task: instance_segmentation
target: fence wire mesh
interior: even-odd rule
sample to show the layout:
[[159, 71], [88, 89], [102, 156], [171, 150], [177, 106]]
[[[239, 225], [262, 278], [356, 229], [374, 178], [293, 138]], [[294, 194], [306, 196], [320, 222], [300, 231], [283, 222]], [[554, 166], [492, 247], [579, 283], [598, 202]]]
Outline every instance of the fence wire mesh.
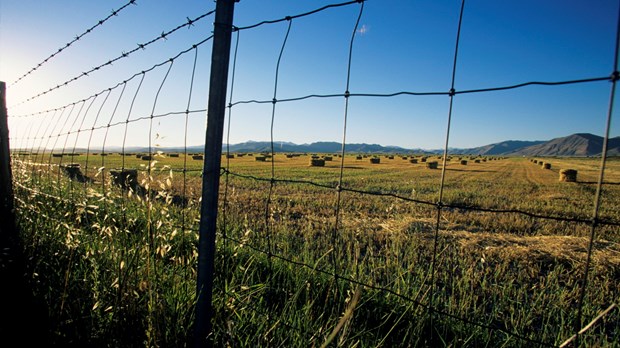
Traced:
[[[442, 91], [385, 91], [379, 86], [356, 85], [351, 79], [353, 63], [364, 58], [355, 51], [361, 21], [369, 10], [362, 0], [336, 3], [294, 15], [232, 28], [234, 35], [220, 193], [214, 293], [213, 342], [223, 346], [326, 346], [333, 345], [412, 346], [558, 346], [562, 344], [614, 346], [620, 317], [616, 311], [607, 310], [601, 324], [580, 333], [584, 325], [618, 301], [618, 264], [604, 260], [618, 258], [618, 184], [605, 178], [610, 161], [607, 154], [618, 73], [618, 32], [612, 74], [557, 81], [534, 81], [472, 89], [457, 90], [461, 28], [468, 26], [465, 0], [460, 2], [449, 85]], [[146, 345], [187, 346], [194, 318], [196, 265], [202, 166], [208, 153], [187, 144], [190, 133], [204, 130], [204, 107], [196, 106], [197, 77], [206, 75], [201, 51], [213, 37], [206, 35], [177, 54], [89, 96], [60, 106], [8, 117], [22, 125], [11, 138], [17, 213], [28, 257], [35, 261], [28, 268], [34, 283], [44, 284], [35, 291], [48, 302], [55, 343], [109, 343], [120, 346], [133, 342], [136, 332], [143, 334]], [[510, 197], [517, 191], [526, 197], [546, 184], [532, 179], [539, 165], [519, 158], [454, 154], [450, 146], [456, 105], [461, 98], [536, 87], [580, 86], [611, 81], [601, 160], [589, 181], [567, 188], [558, 184], [542, 188], [543, 198]], [[349, 151], [347, 142], [356, 102], [390, 102], [433, 97], [449, 97], [442, 154], [399, 153], [377, 154]], [[346, 10], [351, 22], [338, 28], [347, 34], [346, 64], [339, 93], [318, 91], [281, 98], [282, 80], [288, 51], [300, 48], [295, 30], [307, 19]], [[290, 110], [330, 100], [343, 111], [328, 127], [343, 127], [338, 149], [319, 154], [297, 153], [278, 149], [278, 123]], [[238, 89], [239, 72], [255, 67], [251, 53], [241, 54], [249, 34], [268, 36], [275, 43], [272, 95]], [[238, 113], [251, 107], [256, 128], [269, 130], [268, 147], [252, 151], [230, 149]], [[84, 77], [214, 13], [209, 11], [123, 54], [25, 100], [22, 105]], [[556, 190], [585, 197], [573, 208], [551, 203]], [[161, 133], [183, 141], [182, 147], [160, 149]], [[166, 95], [183, 88], [183, 100], [171, 104]], [[571, 159], [555, 158], [557, 166], [572, 165]], [[18, 79], [14, 84], [31, 74], [57, 52]], [[463, 169], [462, 161], [476, 164], [475, 170]], [[434, 161], [441, 171], [424, 168]], [[512, 181], [517, 174], [527, 177], [525, 181]], [[110, 144], [112, 138], [120, 141], [120, 146]], [[85, 316], [89, 323], [75, 322]]]

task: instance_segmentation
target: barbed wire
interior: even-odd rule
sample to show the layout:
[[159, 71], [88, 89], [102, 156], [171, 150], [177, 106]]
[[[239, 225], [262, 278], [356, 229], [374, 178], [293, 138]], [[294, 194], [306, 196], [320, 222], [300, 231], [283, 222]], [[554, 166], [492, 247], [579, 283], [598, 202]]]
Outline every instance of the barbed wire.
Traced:
[[136, 4], [136, 0], [131, 0], [121, 7], [117, 9], [112, 11], [112, 13], [105, 18], [99, 21], [94, 25], [87, 29], [82, 33], [78, 35], [71, 41], [67, 43], [28, 71], [16, 80], [9, 85], [9, 87], [13, 86], [19, 82], [27, 76], [31, 74], [37, 70], [43, 65], [79, 40], [83, 37], [91, 32], [98, 27], [102, 25], [106, 22], [111, 18], [118, 15], [122, 11], [130, 5]]
[[267, 24], [274, 24], [286, 21], [289, 21], [293, 19], [305, 17], [314, 14], [324, 11], [328, 9], [341, 7], [358, 3], [362, 3], [368, 0], [355, 0], [341, 3], [327, 5], [313, 10], [295, 15], [290, 16], [286, 16], [278, 19], [272, 20], [267, 20], [256, 23], [251, 25], [238, 27], [233, 27], [233, 30], [246, 30], [251, 29]]
[[158, 36], [144, 43], [136, 45], [139, 46], [127, 52], [122, 51], [122, 54], [102, 64], [96, 66], [59, 84], [22, 101], [12, 106], [15, 107], [24, 104], [40, 97], [60, 88], [64, 87], [86, 76], [107, 66], [110, 66], [114, 63], [131, 55], [140, 50], [144, 50], [149, 46], [154, 43], [161, 40], [166, 40], [169, 35], [185, 27], [190, 27], [195, 23], [215, 12], [215, 9], [193, 19], [188, 18], [186, 23], [180, 25], [166, 32], [163, 32]]
[[[452, 69], [451, 88], [446, 92], [422, 92], [402, 91], [391, 93], [350, 93], [351, 65], [355, 35], [364, 9], [364, 0], [359, 0], [325, 6], [312, 11], [271, 21], [264, 21], [245, 27], [235, 27], [237, 42], [234, 55], [228, 115], [226, 154], [230, 154], [230, 129], [233, 107], [242, 104], [272, 104], [270, 129], [271, 169], [269, 178], [231, 171], [229, 157], [226, 155], [226, 165], [220, 169], [220, 175], [225, 175], [224, 201], [222, 206], [224, 227], [219, 233], [225, 242], [235, 242], [267, 256], [271, 266], [271, 258], [299, 267], [307, 268], [313, 272], [334, 278], [337, 282], [341, 281], [361, 286], [395, 296], [434, 314], [492, 331], [497, 331], [531, 344], [550, 347], [554, 345], [513, 332], [502, 326], [483, 323], [470, 318], [449, 313], [435, 306], [435, 281], [442, 213], [450, 209], [495, 214], [517, 214], [533, 218], [560, 222], [586, 224], [591, 227], [586, 261], [582, 279], [579, 283], [580, 295], [575, 327], [580, 326], [585, 294], [588, 287], [588, 274], [596, 229], [601, 226], [620, 227], [620, 222], [602, 219], [599, 212], [607, 155], [607, 145], [614, 101], [616, 83], [618, 79], [618, 44], [620, 36], [620, 13], [619, 17], [614, 67], [612, 76], [560, 81], [532, 81], [512, 85], [457, 91], [455, 85], [458, 51], [465, 1], [461, 1], [460, 13]], [[522, 88], [530, 86], [554, 86], [610, 81], [612, 85], [600, 171], [592, 217], [570, 216], [560, 216], [535, 212], [514, 208], [495, 208], [444, 202], [443, 192], [445, 187], [446, 167], [454, 96], [461, 94], [486, 93]], [[395, 193], [358, 189], [344, 184], [348, 106], [351, 97], [393, 97], [397, 96], [449, 96], [450, 100], [438, 201], [430, 201], [403, 196]], [[431, 296], [429, 304], [402, 294], [390, 288], [365, 283], [357, 279], [340, 274], [336, 257], [339, 250], [338, 233], [341, 223], [342, 191], [363, 195], [388, 197], [436, 209], [437, 218], [433, 232], [432, 257], [430, 275]], [[44, 139], [49, 141], [56, 136], [52, 150], [60, 137], [83, 132], [106, 128], [106, 133], [112, 127], [126, 125], [121, 153], [125, 154], [125, 142], [129, 125], [135, 122], [150, 119], [149, 134], [149, 166], [141, 171], [151, 174], [152, 149], [151, 138], [152, 122], [155, 118], [185, 115], [184, 161], [182, 169], [169, 169], [186, 173], [193, 170], [187, 168], [187, 119], [190, 113], [203, 112], [207, 110], [189, 110], [195, 73], [198, 44], [176, 56], [148, 70], [137, 73], [129, 79], [85, 99], [57, 108], [15, 117], [26, 117], [52, 114], [52, 121], [58, 114], [58, 122], [65, 117], [63, 125], [57, 132], [55, 124], [48, 136], [47, 127], [42, 136], [38, 136], [39, 129], [33, 138], [33, 146], [40, 139], [39, 150]], [[360, 9], [350, 42], [345, 93], [332, 94], [313, 94], [277, 100], [279, 68], [291, 29], [293, 19], [317, 13], [325, 9], [360, 3]], [[310, 180], [278, 178], [275, 171], [274, 130], [277, 103], [299, 101], [314, 98], [337, 98], [345, 98], [341, 155], [337, 184], [326, 184]], [[274, 186], [281, 183], [307, 185], [323, 189], [336, 191], [336, 201], [334, 207], [335, 222], [332, 229], [330, 254], [332, 259], [332, 270], [327, 270], [281, 255], [274, 251], [271, 239], [272, 229], [270, 225], [270, 207], [273, 202]], [[240, 31], [255, 28], [265, 24], [289, 22], [276, 66], [273, 98], [269, 100], [242, 100], [233, 102], [234, 77]], [[269, 190], [266, 200], [265, 217], [266, 249], [235, 238], [227, 233], [228, 226], [229, 176], [269, 183]], [[192, 49], [196, 49], [186, 111], [173, 111], [158, 115], [154, 113], [160, 91], [176, 58]], [[99, 113], [91, 128], [82, 129], [84, 118], [76, 130], [72, 130], [86, 104], [90, 100], [86, 113], [100, 95], [107, 92], [106, 100], [112, 90], [123, 84], [121, 97], [128, 82], [137, 76], [141, 76], [140, 84], [135, 92], [126, 120], [113, 122], [116, 108], [107, 124], [95, 127]], [[155, 97], [150, 115], [130, 118], [134, 102], [139, 92], [146, 73], [168, 63], [169, 68]], [[34, 195], [40, 193], [47, 197], [61, 200], [65, 198], [37, 191], [16, 182], [18, 187]], [[68, 131], [62, 131], [76, 108], [80, 108]], [[246, 303], [248, 309], [264, 314], [269, 321], [271, 316], [250, 303]], [[22, 163], [60, 168], [61, 164], [52, 163], [51, 157], [47, 164]], [[198, 231], [186, 225], [184, 212], [180, 227], [184, 230]], [[185, 174], [183, 180], [183, 196], [187, 184]], [[125, 168], [124, 155], [121, 167]], [[294, 331], [295, 327], [283, 324]], [[107, 144], [104, 137], [103, 150]], [[64, 154], [67, 138], [62, 150]], [[105, 160], [102, 156], [102, 168]], [[199, 44], [206, 42], [210, 37]]]
[[136, 73], [129, 77], [129, 78], [117, 83], [111, 87], [102, 90], [83, 99], [62, 106], [28, 114], [22, 115], [9, 116], [9, 118], [18, 118], [31, 117], [49, 113], [53, 111], [61, 110], [67, 107], [74, 105], [78, 103], [87, 101], [92, 98], [94, 98], [110, 90], [113, 90], [131, 81], [135, 78], [143, 75], [171, 62], [175, 60], [212, 39], [214, 35], [212, 35], [194, 44], [190, 47], [178, 53], [174, 56], [154, 65], [149, 68]]

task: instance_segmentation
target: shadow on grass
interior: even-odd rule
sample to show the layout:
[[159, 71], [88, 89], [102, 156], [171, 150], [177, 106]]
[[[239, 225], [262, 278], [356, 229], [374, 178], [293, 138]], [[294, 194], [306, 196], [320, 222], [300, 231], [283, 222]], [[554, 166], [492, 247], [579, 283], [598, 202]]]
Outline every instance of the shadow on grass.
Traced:
[[3, 347], [24, 347], [49, 346], [49, 325], [48, 312], [45, 303], [35, 298], [33, 291], [26, 277], [26, 261], [21, 246], [21, 242], [19, 238], [9, 236], [5, 226], [0, 226], [0, 335]]

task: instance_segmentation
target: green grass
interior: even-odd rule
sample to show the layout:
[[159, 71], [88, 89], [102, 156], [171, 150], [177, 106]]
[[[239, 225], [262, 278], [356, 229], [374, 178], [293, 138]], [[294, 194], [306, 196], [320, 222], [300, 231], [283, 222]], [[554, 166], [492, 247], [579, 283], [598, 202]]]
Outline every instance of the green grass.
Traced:
[[[439, 222], [435, 274], [431, 274], [437, 216], [437, 208], [387, 196], [341, 192], [341, 211], [336, 221], [337, 191], [300, 183], [275, 183], [269, 206], [266, 202], [271, 183], [232, 176], [222, 177], [221, 198], [226, 190], [226, 209], [221, 201], [216, 260], [214, 339], [216, 346], [267, 346], [296, 347], [321, 346], [338, 326], [332, 346], [496, 346], [519, 347], [535, 345], [504, 333], [458, 320], [444, 314], [512, 332], [529, 339], [558, 345], [573, 334], [590, 225], [541, 219], [513, 213], [500, 214], [443, 208]], [[24, 187], [64, 198], [62, 202], [16, 186], [18, 217], [28, 263], [28, 276], [35, 296], [46, 304], [51, 338], [53, 345], [136, 346], [182, 346], [190, 344], [193, 316], [201, 161], [188, 160], [188, 175], [169, 170], [183, 168], [184, 158], [157, 157], [149, 178], [145, 162], [127, 155], [124, 167], [141, 169], [140, 181], [164, 198], [128, 197], [109, 183], [108, 170], [123, 167], [121, 155], [90, 156], [85, 171], [86, 155], [72, 158], [94, 182], [85, 184], [69, 181], [57, 168], [14, 161], [15, 179]], [[545, 159], [554, 165], [547, 171], [521, 157], [461, 166], [454, 158], [447, 166], [443, 202], [494, 209], [517, 209], [539, 214], [590, 219], [592, 212], [598, 161], [594, 159]], [[426, 169], [424, 163], [412, 164], [398, 157], [373, 164], [347, 155], [343, 185], [348, 188], [435, 202], [438, 198], [441, 170]], [[620, 255], [618, 227], [598, 227], [582, 326], [613, 303], [619, 303]], [[287, 158], [275, 155], [275, 178], [310, 181], [335, 187], [338, 182], [340, 159], [336, 158], [324, 167], [308, 167], [309, 157]], [[620, 160], [609, 161], [600, 212], [601, 218], [620, 222]], [[579, 342], [581, 346], [618, 346], [620, 314], [614, 310]], [[272, 164], [247, 157], [230, 159], [230, 172], [270, 178]], [[559, 183], [557, 170], [570, 167], [579, 170], [579, 183]], [[352, 315], [338, 325], [359, 287], [346, 278], [371, 286], [360, 286], [361, 295]], [[189, 200], [186, 208], [164, 204], [166, 197], [184, 192]], [[45, 163], [66, 164], [70, 159], [45, 157]], [[430, 302], [439, 313], [426, 310]], [[302, 267], [281, 258], [307, 265]]]

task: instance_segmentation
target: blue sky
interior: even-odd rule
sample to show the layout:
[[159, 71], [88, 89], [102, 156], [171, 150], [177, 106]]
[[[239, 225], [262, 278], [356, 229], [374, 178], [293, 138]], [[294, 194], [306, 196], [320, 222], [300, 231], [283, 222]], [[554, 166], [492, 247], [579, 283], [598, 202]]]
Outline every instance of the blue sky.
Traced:
[[[609, 76], [612, 72], [618, 11], [618, 1], [510, 1], [470, 0], [465, 5], [455, 84], [456, 91], [510, 85], [531, 81], [559, 81]], [[182, 0], [172, 1], [140, 0], [93, 31], [8, 90], [9, 115], [25, 115], [69, 104], [111, 87], [210, 36], [214, 16], [203, 19], [189, 29], [185, 28], [114, 64], [35, 100], [17, 105], [24, 100], [126, 52], [166, 31], [215, 8], [215, 2]], [[450, 87], [460, 1], [423, 1], [367, 0], [354, 41], [350, 82], [350, 93], [447, 92]], [[450, 141], [450, 147], [472, 147], [505, 140], [543, 140], [580, 132], [603, 134], [611, 83], [606, 81], [554, 87], [532, 86], [514, 90], [455, 96]], [[0, 0], [0, 79], [10, 84], [61, 46], [128, 1], [27, 0], [15, 1]], [[345, 92], [349, 43], [361, 4], [352, 4], [293, 20], [280, 65], [277, 98], [282, 99], [314, 94], [339, 94]], [[395, 145], [411, 148], [440, 148], [444, 145], [449, 99], [443, 96], [353, 97], [349, 100], [347, 141]], [[47, 133], [81, 129], [151, 115], [156, 95], [168, 68], [167, 64], [147, 74], [130, 115], [129, 109], [140, 78], [129, 81], [121, 98], [121, 88], [114, 89], [104, 104], [104, 96], [61, 114], [48, 113], [31, 117], [10, 119], [14, 147], [35, 143], [21, 138], [44, 134], [47, 121], [58, 125]], [[288, 26], [288, 21], [239, 31], [239, 47], [232, 101], [269, 100], [273, 97], [276, 63]], [[274, 139], [296, 142], [341, 141], [345, 102], [343, 97], [276, 103]], [[333, 2], [325, 1], [293, 1], [241, 0], [236, 6], [234, 24], [239, 27], [309, 11]], [[230, 143], [269, 139], [272, 104], [239, 104], [232, 108]], [[154, 114], [182, 111], [187, 107], [194, 51], [177, 58], [159, 95]], [[211, 41], [200, 45], [190, 110], [204, 109], [207, 104]], [[156, 119], [150, 140], [153, 145], [171, 146], [184, 144], [184, 115]], [[128, 125], [126, 146], [149, 145], [149, 121], [145, 120]], [[189, 117], [188, 145], [203, 144], [205, 113], [194, 113]], [[111, 127], [105, 141], [108, 147], [122, 144], [125, 126]], [[90, 131], [58, 140], [58, 144], [86, 146]], [[94, 131], [90, 147], [102, 147], [106, 130]], [[613, 121], [612, 136], [618, 136], [618, 121]]]

